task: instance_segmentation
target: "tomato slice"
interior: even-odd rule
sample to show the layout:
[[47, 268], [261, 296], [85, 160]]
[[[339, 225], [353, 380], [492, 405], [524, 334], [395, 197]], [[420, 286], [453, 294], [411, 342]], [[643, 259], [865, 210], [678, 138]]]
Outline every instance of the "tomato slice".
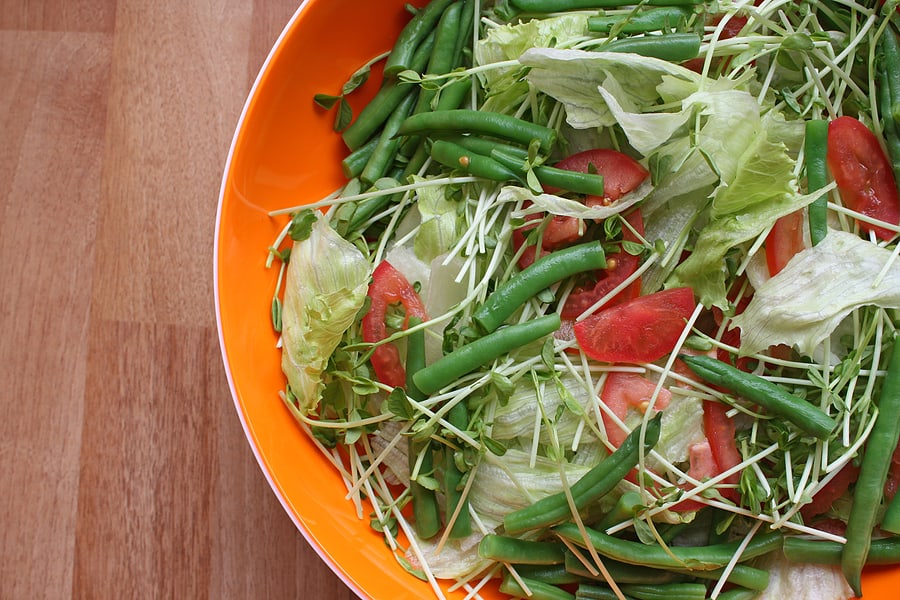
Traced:
[[[568, 297], [560, 312], [562, 319], [574, 319], [618, 286], [626, 279], [635, 273], [640, 263], [640, 258], [623, 250], [612, 254], [607, 257], [607, 269], [600, 271], [596, 274], [598, 278], [597, 282], [591, 286], [576, 288]], [[638, 235], [643, 236], [644, 230], [642, 216], [638, 209], [625, 216], [626, 221], [633, 227], [638, 236], [628, 227], [623, 227], [623, 241], [640, 242]], [[609, 307], [640, 296], [641, 280], [638, 278], [608, 301], [605, 306]]]
[[[704, 417], [704, 432], [710, 444], [710, 449], [714, 460], [717, 466], [717, 475], [735, 467], [743, 461], [743, 457], [737, 447], [735, 439], [735, 423], [727, 414], [727, 408], [724, 404], [714, 401], [704, 401], [703, 405]], [[737, 490], [732, 488], [726, 488], [721, 491], [723, 497], [736, 500], [738, 495]], [[735, 473], [725, 478], [724, 483], [735, 484], [739, 482], [739, 474]]]
[[[607, 406], [620, 420], [624, 421], [629, 409], [635, 409], [644, 413], [656, 388], [657, 384], [639, 374], [624, 372], [612, 372], [608, 374], [601, 393], [601, 399]], [[604, 424], [608, 439], [613, 446], [617, 448], [622, 444], [627, 436], [626, 432], [610, 419], [604, 418]], [[667, 407], [671, 398], [671, 392], [662, 387], [654, 405], [656, 410], [661, 410]]]
[[783, 269], [794, 255], [805, 249], [804, 234], [804, 211], [798, 210], [779, 218], [766, 238], [765, 249], [768, 269], [771, 276], [775, 275]]
[[632, 157], [612, 149], [591, 149], [571, 155], [555, 164], [556, 168], [584, 173], [595, 172], [603, 176], [604, 192], [603, 197], [593, 196], [586, 196], [585, 205], [592, 206], [599, 204], [608, 205], [617, 200], [640, 185], [649, 175], [648, 171]]
[[696, 306], [691, 288], [673, 288], [637, 298], [606, 309], [579, 322], [574, 326], [575, 336], [581, 349], [590, 357], [598, 361], [635, 363], [655, 361], [673, 350], [685, 326], [685, 322], [692, 314]]
[[[423, 302], [406, 278], [387, 261], [382, 261], [373, 272], [373, 280], [368, 289], [367, 294], [371, 301], [370, 308], [362, 320], [362, 330], [363, 340], [368, 343], [377, 343], [389, 336], [385, 319], [389, 306], [396, 303], [402, 304], [406, 314], [403, 327], [407, 328], [410, 317], [415, 316], [425, 321], [427, 317]], [[395, 387], [405, 387], [406, 375], [398, 349], [393, 343], [385, 343], [376, 347], [370, 359], [377, 378], [382, 383]]]
[[[853, 117], [841, 116], [829, 123], [828, 135], [827, 164], [834, 178], [844, 204], [852, 210], [869, 217], [892, 224], [900, 224], [900, 198], [890, 162], [874, 134], [862, 123]], [[890, 240], [896, 235], [893, 231], [858, 220], [860, 230], [873, 233], [882, 240]]]

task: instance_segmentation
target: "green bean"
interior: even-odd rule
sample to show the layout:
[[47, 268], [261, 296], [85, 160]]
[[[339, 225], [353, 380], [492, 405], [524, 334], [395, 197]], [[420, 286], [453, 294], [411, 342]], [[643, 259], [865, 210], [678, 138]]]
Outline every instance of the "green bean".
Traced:
[[508, 573], [504, 575], [499, 591], [504, 594], [518, 598], [527, 598], [530, 600], [575, 600], [575, 596], [560, 588], [548, 583], [525, 577], [519, 577], [527, 588], [527, 590], [514, 578]]
[[[461, 487], [463, 479], [463, 473], [457, 465], [454, 450], [448, 447], [444, 453], [444, 490], [446, 498], [447, 521], [451, 519], [453, 514], [456, 513], [456, 517], [451, 526], [449, 537], [455, 539], [467, 537], [471, 534], [471, 519], [468, 508], [468, 499], [462, 495]], [[458, 402], [449, 411], [447, 418], [451, 425], [461, 430], [465, 430], [468, 425], [468, 412], [464, 402]]]
[[882, 119], [882, 128], [886, 146], [896, 180], [900, 183], [900, 132], [898, 126], [896, 114], [900, 109], [900, 49], [896, 35], [890, 27], [881, 38], [880, 45], [884, 59], [878, 64], [877, 75], [878, 79], [877, 94], [879, 109]]
[[341, 165], [343, 174], [348, 180], [359, 176], [362, 172], [373, 153], [379, 141], [379, 137], [372, 137], [369, 141], [346, 156], [342, 161]]
[[537, 340], [556, 331], [560, 325], [560, 316], [554, 313], [537, 318], [527, 322], [502, 328], [487, 335], [462, 346], [413, 375], [416, 384], [425, 394], [432, 394], [464, 375], [515, 349]]
[[[549, 13], [579, 9], [608, 8], [616, 8], [629, 3], [618, 0], [510, 0], [511, 4], [521, 10], [536, 13]], [[703, 0], [647, 0], [646, 4], [656, 6], [691, 6], [699, 4]]]
[[430, 155], [435, 161], [452, 169], [457, 169], [474, 176], [498, 182], [519, 181], [521, 176], [495, 160], [472, 152], [451, 142], [443, 140], [434, 140], [431, 145]]
[[[899, 338], [895, 335], [894, 342], [893, 355], [883, 385], [880, 397], [879, 408], [883, 413], [882, 407], [887, 403], [893, 405], [900, 402], [900, 357], [900, 351], [897, 347]], [[896, 494], [888, 504], [880, 526], [882, 530], [896, 534], [900, 534], [900, 500]]]
[[412, 112], [417, 98], [416, 89], [410, 89], [408, 94], [400, 103], [385, 123], [377, 144], [368, 162], [360, 175], [360, 180], [368, 184], [372, 184], [384, 175], [395, 159], [400, 142], [394, 135], [400, 125]]
[[630, 490], [625, 492], [620, 496], [612, 510], [599, 522], [596, 528], [602, 531], [610, 527], [634, 517], [640, 510], [644, 508], [644, 501], [642, 495], [636, 491]]
[[[342, 133], [342, 138], [346, 146], [352, 151], [364, 145], [381, 127], [407, 95], [414, 87], [410, 84], [387, 79], [372, 100], [362, 110], [357, 117]], [[422, 44], [413, 58], [412, 68], [419, 72], [425, 68], [428, 62], [434, 42], [434, 35], [429, 35]]]
[[[726, 567], [740, 547], [740, 543], [736, 542], [694, 547], [680, 546], [672, 546], [665, 548], [617, 538], [590, 528], [586, 528], [587, 540], [583, 538], [580, 529], [575, 524], [569, 523], [554, 527], [554, 533], [582, 547], [589, 543], [601, 554], [622, 562], [666, 569], [674, 569], [711, 570]], [[745, 561], [782, 548], [782, 535], [778, 531], [760, 533], [753, 537], [743, 550], [740, 560]]]
[[615, 40], [603, 46], [601, 50], [609, 52], [632, 53], [647, 57], [656, 58], [672, 62], [682, 62], [695, 58], [699, 55], [701, 40], [701, 36], [693, 33], [668, 33], [660, 35], [649, 35], [638, 37], [624, 38]]
[[528, 159], [528, 151], [520, 146], [515, 146], [503, 143], [496, 140], [474, 135], [449, 134], [440, 136], [441, 139], [451, 142], [471, 151], [484, 156], [489, 156], [496, 151], [501, 151], [503, 155], [516, 158], [516, 163], [509, 168], [514, 169], [520, 169]]
[[598, 240], [573, 246], [544, 255], [519, 273], [515, 275], [494, 290], [487, 298], [484, 303], [473, 312], [472, 319], [484, 332], [490, 332], [496, 329], [525, 302], [554, 283], [578, 273], [605, 268], [606, 260], [602, 245]]
[[900, 348], [900, 334], [894, 334], [892, 353], [878, 403], [878, 416], [865, 445], [849, 517], [847, 521], [846, 540], [842, 554], [841, 564], [845, 577], [857, 596], [862, 596], [861, 585], [861, 573], [869, 552], [872, 531], [875, 525], [882, 502], [884, 486], [893, 453], [900, 439]]
[[470, 77], [460, 78], [450, 82], [441, 88], [439, 92], [435, 111], [445, 111], [458, 109], [463, 105], [466, 98], [471, 90], [472, 82]]
[[[615, 452], [596, 465], [571, 486], [570, 493], [576, 510], [580, 511], [609, 492], [637, 465], [641, 452], [641, 427], [634, 429]], [[504, 518], [504, 526], [507, 533], [513, 534], [549, 526], [561, 522], [572, 515], [568, 499], [564, 492], [558, 492], [535, 502], [531, 505], [508, 514]], [[643, 451], [648, 452], [658, 442], [661, 426], [661, 412], [648, 422], [643, 432]]]
[[[680, 575], [668, 570], [657, 569], [636, 565], [624, 563], [610, 559], [604, 559], [603, 564], [612, 579], [618, 583], [669, 583], [681, 579]], [[582, 578], [600, 581], [604, 581], [604, 575], [591, 573], [583, 563], [571, 553], [566, 553], [565, 564], [567, 571]]]
[[721, 593], [717, 596], [717, 600], [753, 600], [758, 597], [759, 593], [757, 590], [737, 588], [735, 588]]
[[629, 34], [634, 33], [643, 33], [675, 27], [688, 19], [692, 13], [690, 9], [678, 6], [668, 6], [641, 11], [625, 15], [615, 15], [593, 16], [588, 18], [588, 31], [596, 33], [609, 33], [614, 29], [618, 32]]
[[468, 109], [455, 109], [420, 113], [411, 116], [404, 122], [399, 131], [399, 135], [454, 133], [468, 132], [500, 138], [527, 146], [535, 139], [539, 140], [542, 150], [549, 152], [557, 138], [555, 130], [508, 115]]
[[[807, 186], [810, 193], [825, 187], [828, 182], [826, 157], [827, 149], [828, 123], [824, 120], [813, 119], [805, 122], [805, 162], [807, 178]], [[827, 195], [824, 194], [808, 205], [808, 217], [811, 241], [814, 246], [822, 241], [827, 233]]]
[[[727, 577], [727, 581], [736, 585], [753, 590], [760, 591], [765, 590], [769, 583], [769, 573], [761, 569], [742, 564], [735, 564], [729, 572]], [[726, 568], [718, 568], [720, 569], [702, 570], [674, 570], [674, 572], [692, 576], [697, 578], [718, 580], [725, 574]]]
[[[576, 600], [619, 600], [620, 596], [608, 586], [582, 584], [577, 588], [575, 596]], [[632, 596], [623, 594], [624, 600], [637, 600]]]
[[537, 565], [525, 564], [515, 564], [515, 570], [521, 576], [533, 580], [537, 580], [547, 584], [562, 585], [577, 583], [583, 580], [580, 576], [567, 570], [564, 564]]
[[514, 564], [546, 565], [553, 564], [564, 564], [566, 552], [565, 546], [557, 541], [534, 541], [499, 535], [489, 534], [484, 537], [479, 544], [478, 553], [482, 558]]
[[781, 387], [759, 376], [744, 372], [724, 362], [708, 356], [691, 356], [683, 355], [679, 357], [698, 375], [710, 383], [721, 386], [759, 405], [791, 422], [803, 431], [819, 439], [827, 439], [836, 426], [835, 421], [822, 411], [805, 400], [788, 392]]
[[706, 586], [701, 583], [678, 582], [674, 583], [659, 585], [637, 584], [623, 584], [620, 589], [626, 594], [632, 596], [638, 600], [706, 600]]
[[[594, 173], [585, 173], [541, 165], [537, 165], [533, 170], [535, 175], [543, 186], [557, 188], [576, 193], [597, 196], [602, 196], [604, 192], [604, 179], [602, 175]], [[523, 171], [524, 161], [519, 160], [517, 154], [511, 154], [501, 149], [496, 149], [491, 152], [491, 157], [512, 169]]]
[[[786, 558], [791, 562], [830, 565], [839, 565], [841, 561], [841, 555], [844, 547], [841, 543], [824, 540], [807, 539], [794, 536], [789, 536], [784, 539], [783, 551]], [[872, 539], [865, 565], [887, 565], [900, 563], [900, 537], [891, 537]]]
[[401, 31], [384, 65], [384, 72], [386, 76], [390, 77], [408, 69], [420, 71], [422, 67], [416, 68], [414, 56], [426, 37], [432, 32], [445, 10], [454, 0], [432, 0], [429, 4], [417, 12]]
[[[428, 539], [437, 534], [441, 526], [440, 513], [435, 492], [410, 479], [410, 489], [416, 532], [421, 539]], [[411, 375], [425, 367], [425, 341], [423, 329], [414, 329], [407, 339], [406, 378], [407, 394], [417, 400], [422, 400], [426, 397], [415, 386]], [[433, 469], [433, 452], [429, 442], [420, 443], [410, 437], [408, 441], [408, 461], [411, 475], [420, 455], [422, 456], [419, 473], [430, 473]], [[409, 326], [413, 328], [422, 322], [421, 318], [413, 316], [409, 320]]]

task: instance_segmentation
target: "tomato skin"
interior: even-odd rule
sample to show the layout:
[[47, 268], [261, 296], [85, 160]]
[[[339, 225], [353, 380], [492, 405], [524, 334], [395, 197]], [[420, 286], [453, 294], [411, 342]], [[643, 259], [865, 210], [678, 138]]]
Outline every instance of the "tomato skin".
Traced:
[[[893, 224], [900, 224], [900, 198], [890, 162], [874, 134], [862, 123], [853, 117], [842, 116], [830, 122], [828, 130], [828, 145], [826, 160], [845, 205], [852, 210], [873, 218]], [[897, 234], [887, 229], [859, 221], [859, 228], [865, 232], [872, 232], [882, 240], [891, 240]]]
[[615, 150], [602, 148], [587, 150], [571, 155], [555, 164], [556, 168], [584, 173], [595, 172], [603, 176], [604, 197], [586, 196], [585, 205], [592, 206], [599, 204], [608, 205], [617, 200], [640, 185], [649, 175], [648, 171], [634, 159], [627, 155]]
[[696, 307], [693, 292], [690, 288], [673, 288], [637, 298], [606, 309], [579, 322], [574, 326], [575, 336], [581, 349], [590, 357], [597, 361], [634, 363], [655, 361], [673, 350], [685, 326], [685, 321], [690, 318]]
[[[562, 319], [573, 319], [577, 317], [610, 292], [636, 271], [640, 263], [640, 257], [622, 250], [607, 256], [608, 268], [597, 273], [598, 281], [593, 286], [572, 290], [560, 312]], [[623, 227], [623, 241], [630, 242], [640, 242], [639, 236], [643, 236], [644, 230], [642, 216], [639, 210], [634, 210], [625, 217], [629, 225], [634, 228], [638, 235], [627, 226]], [[639, 296], [641, 287], [641, 280], [637, 279], [607, 302], [606, 307], [612, 306]]]
[[[404, 328], [408, 326], [409, 318], [415, 316], [427, 321], [427, 315], [422, 300], [402, 273], [398, 272], [388, 261], [382, 261], [373, 272], [373, 280], [369, 287], [367, 294], [371, 301], [370, 308], [362, 320], [362, 330], [363, 340], [368, 343], [376, 343], [388, 337], [385, 319], [389, 305], [400, 302], [403, 306], [406, 313]], [[406, 374], [397, 347], [391, 343], [385, 343], [375, 348], [370, 359], [377, 378], [381, 383], [395, 387], [406, 387]]]
[[[736, 428], [734, 422], [727, 414], [727, 407], [722, 403], [715, 401], [703, 401], [703, 412], [704, 432], [709, 442], [712, 455], [718, 469], [717, 474], [722, 473], [736, 466], [742, 462], [743, 458], [737, 447], [735, 439]], [[738, 495], [737, 489], [726, 488], [721, 491], [722, 496], [736, 501]], [[739, 482], [739, 474], [735, 473], [725, 478], [724, 483], [735, 484]]]
[[766, 238], [765, 249], [767, 264], [770, 276], [774, 276], [784, 268], [793, 256], [806, 248], [804, 240], [804, 213], [801, 209], [779, 218]]

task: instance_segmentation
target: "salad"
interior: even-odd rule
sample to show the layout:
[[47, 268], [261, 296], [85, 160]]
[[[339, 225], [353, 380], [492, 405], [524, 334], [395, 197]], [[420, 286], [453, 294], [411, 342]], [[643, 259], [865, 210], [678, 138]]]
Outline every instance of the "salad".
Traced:
[[[269, 250], [269, 266], [281, 268], [272, 303], [272, 324], [281, 335], [284, 404], [346, 480], [349, 503], [380, 533], [400, 563], [444, 597], [441, 579], [473, 598], [490, 584], [508, 596], [551, 599], [744, 598], [844, 599], [862, 595], [861, 572], [866, 565], [900, 563], [900, 352], [895, 350], [900, 320], [900, 197], [900, 25], [893, 1], [870, 6], [851, 0], [650, 0], [631, 5], [610, 0], [435, 0], [414, 10], [391, 51], [362, 65], [339, 93], [315, 97], [347, 145], [346, 185], [327, 198], [272, 212], [291, 217]], [[347, 100], [373, 72], [380, 89], [357, 115]]]

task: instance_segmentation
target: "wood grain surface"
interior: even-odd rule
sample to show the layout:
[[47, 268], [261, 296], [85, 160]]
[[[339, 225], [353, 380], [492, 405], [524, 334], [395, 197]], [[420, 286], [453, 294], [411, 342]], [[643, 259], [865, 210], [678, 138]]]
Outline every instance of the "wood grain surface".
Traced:
[[4, 403], [0, 437], [0, 598], [302, 598], [347, 599], [355, 597], [326, 567], [294, 527], [269, 488], [244, 438], [226, 383], [216, 335], [212, 283], [214, 218], [222, 168], [244, 99], [267, 53], [299, 0], [0, 0], [0, 387]]

